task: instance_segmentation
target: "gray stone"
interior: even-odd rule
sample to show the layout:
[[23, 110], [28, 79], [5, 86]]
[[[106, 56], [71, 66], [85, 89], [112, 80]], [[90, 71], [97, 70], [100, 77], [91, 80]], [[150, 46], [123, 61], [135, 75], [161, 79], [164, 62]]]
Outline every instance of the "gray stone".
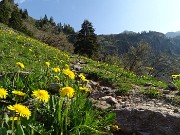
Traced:
[[117, 100], [113, 97], [111, 96], [105, 96], [100, 98], [102, 99], [100, 100], [103, 100], [107, 102], [107, 103], [111, 105], [118, 104]]
[[96, 105], [94, 106], [101, 110], [103, 110], [107, 109], [111, 107], [112, 106], [105, 101], [99, 101], [93, 105]]
[[162, 93], [165, 94], [169, 94], [170, 92], [170, 90], [162, 90]]
[[178, 90], [177, 85], [176, 87], [173, 83], [169, 83], [168, 86], [169, 90], [173, 91]]
[[[116, 113], [117, 126], [118, 124], [119, 126], [119, 128], [123, 131], [129, 132], [130, 133], [132, 132], [141, 130], [141, 131], [149, 133], [148, 131], [151, 131], [152, 135], [179, 135], [180, 133], [180, 114], [167, 112], [162, 112], [154, 111], [147, 109], [140, 110], [132, 108], [125, 108], [123, 109], [117, 109], [112, 111]], [[177, 115], [174, 115], [175, 114]]]
[[75, 64], [74, 66], [73, 64], [73, 67], [75, 70], [80, 71], [83, 67], [82, 68], [79, 64]]

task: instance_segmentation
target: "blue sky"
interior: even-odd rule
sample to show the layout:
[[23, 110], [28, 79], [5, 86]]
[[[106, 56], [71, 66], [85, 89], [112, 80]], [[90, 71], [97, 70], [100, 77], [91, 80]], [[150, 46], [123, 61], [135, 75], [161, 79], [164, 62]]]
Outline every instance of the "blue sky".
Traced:
[[36, 19], [41, 19], [46, 13], [48, 17], [53, 16], [55, 23], [60, 23], [58, 22], [69, 24], [74, 27], [76, 31], [80, 30], [82, 24], [84, 19], [88, 19], [93, 25], [95, 29], [95, 34], [117, 34], [122, 32], [126, 30], [131, 31], [137, 32], [146, 31], [156, 31], [164, 33], [172, 31], [180, 31], [180, 0], [15, 0], [19, 5], [23, 9], [27, 9], [30, 16]]

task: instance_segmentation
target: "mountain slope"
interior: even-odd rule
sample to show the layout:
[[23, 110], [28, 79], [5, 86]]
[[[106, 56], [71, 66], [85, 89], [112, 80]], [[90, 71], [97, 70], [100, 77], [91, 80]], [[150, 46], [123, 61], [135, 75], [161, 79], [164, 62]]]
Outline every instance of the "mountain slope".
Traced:
[[173, 38], [177, 36], [180, 36], [180, 31], [176, 31], [178, 32], [167, 32], [165, 35], [168, 37]]

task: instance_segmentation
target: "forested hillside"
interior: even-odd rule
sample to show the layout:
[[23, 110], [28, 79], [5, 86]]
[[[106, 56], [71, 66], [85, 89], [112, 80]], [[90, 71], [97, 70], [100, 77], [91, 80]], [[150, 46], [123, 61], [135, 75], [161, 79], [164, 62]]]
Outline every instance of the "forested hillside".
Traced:
[[[102, 56], [107, 57], [107, 55], [112, 56], [113, 55], [120, 59], [123, 64], [124, 62], [124, 66], [138, 73], [142, 73], [144, 68], [149, 67], [151, 67], [155, 70], [151, 72], [155, 77], [159, 76], [161, 78], [166, 78], [172, 74], [178, 73], [180, 70], [180, 63], [179, 65], [180, 57], [180, 37], [173, 38], [169, 38], [164, 35], [164, 34], [157, 32], [150, 31], [148, 32], [144, 32], [138, 33], [125, 31], [125, 32], [119, 34], [105, 35], [99, 35], [98, 38], [99, 42], [101, 45], [102, 52]], [[129, 62], [131, 61], [135, 61], [133, 63]], [[127, 64], [127, 60], [129, 60], [128, 62]], [[133, 68], [130, 67], [133, 66]]]

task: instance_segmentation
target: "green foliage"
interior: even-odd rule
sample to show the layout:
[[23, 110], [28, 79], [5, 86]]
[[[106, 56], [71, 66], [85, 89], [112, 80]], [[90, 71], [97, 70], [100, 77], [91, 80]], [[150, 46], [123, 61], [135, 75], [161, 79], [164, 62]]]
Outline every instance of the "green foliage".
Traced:
[[85, 55], [89, 57], [92, 57], [94, 53], [95, 54], [96, 54], [99, 48], [99, 46], [97, 42], [97, 37], [95, 33], [93, 32], [95, 31], [92, 25], [92, 23], [87, 20], [85, 20], [82, 25], [80, 30], [77, 36], [77, 40], [75, 44], [74, 45], [75, 49], [74, 52], [81, 55]]
[[115, 93], [117, 94], [115, 95], [124, 95], [128, 94], [128, 93], [132, 88], [131, 84], [123, 83], [122, 83], [118, 85], [118, 89]]
[[153, 87], [146, 89], [141, 91], [142, 93], [143, 94], [150, 98], [156, 98], [160, 97], [161, 94], [160, 93], [157, 88]]
[[10, 9], [8, 7], [7, 3], [3, 3], [0, 7], [0, 22], [5, 23], [3, 24], [8, 24], [9, 23], [10, 13]]

